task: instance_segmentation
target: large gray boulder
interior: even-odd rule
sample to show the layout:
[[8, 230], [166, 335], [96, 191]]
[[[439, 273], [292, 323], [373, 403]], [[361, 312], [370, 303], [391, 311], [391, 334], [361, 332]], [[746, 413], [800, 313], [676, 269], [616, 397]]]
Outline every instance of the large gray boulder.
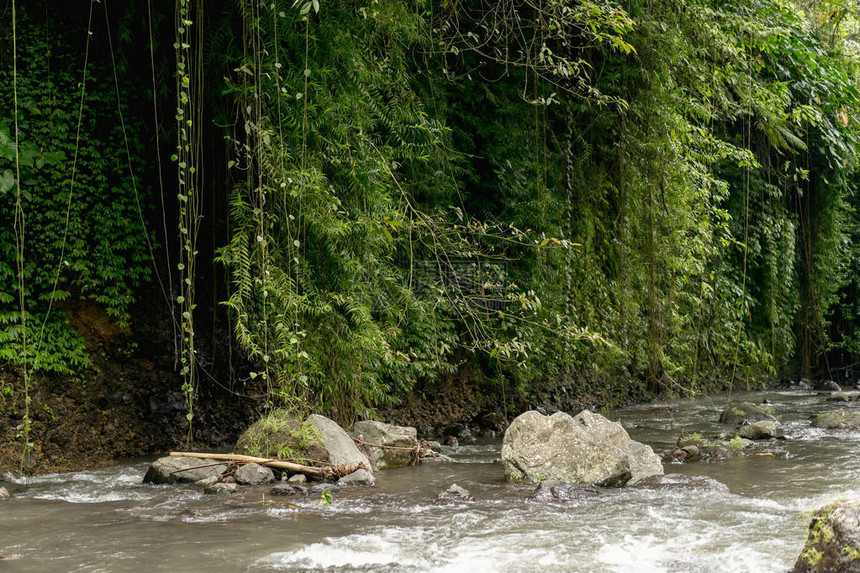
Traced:
[[535, 411], [528, 411], [516, 418], [505, 433], [501, 455], [506, 478], [510, 482], [529, 480], [535, 483], [549, 479], [577, 484], [617, 486], [638, 482], [650, 476], [663, 474], [662, 462], [650, 447], [632, 440], [622, 426], [599, 415], [586, 410], [574, 417], [562, 412], [547, 416]]
[[192, 483], [212, 477], [217, 477], [224, 473], [227, 468], [226, 464], [221, 463], [216, 460], [187, 457], [169, 456], [160, 458], [151, 464], [144, 477], [144, 483], [164, 484], [185, 483]]
[[470, 502], [475, 500], [468, 490], [456, 484], [453, 484], [436, 496], [435, 503], [440, 504], [449, 503]]
[[361, 453], [350, 436], [335, 422], [321, 415], [313, 414], [307, 418], [307, 422], [311, 424], [317, 429], [322, 446], [327, 451], [327, 461], [335, 466], [362, 466], [370, 471], [372, 467], [368, 457]]
[[393, 450], [365, 445], [364, 450], [374, 468], [379, 470], [408, 465], [412, 462], [413, 454], [411, 450], [417, 445], [417, 430], [413, 427], [398, 426], [370, 420], [355, 422], [353, 429], [353, 435], [364, 442], [403, 449]]
[[812, 420], [812, 425], [818, 428], [848, 430], [855, 431], [860, 430], [860, 411], [842, 411], [840, 412], [819, 414]]
[[860, 498], [835, 503], [818, 510], [812, 516], [805, 545], [793, 569], [794, 573], [860, 573]]

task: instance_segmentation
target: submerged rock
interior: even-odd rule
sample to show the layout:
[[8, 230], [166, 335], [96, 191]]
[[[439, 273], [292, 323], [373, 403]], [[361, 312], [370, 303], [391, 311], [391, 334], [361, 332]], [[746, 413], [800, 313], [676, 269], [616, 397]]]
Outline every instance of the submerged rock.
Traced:
[[776, 437], [776, 422], [768, 420], [763, 420], [750, 424], [744, 425], [739, 429], [738, 434], [741, 438], [745, 438], [751, 440], [766, 440]]
[[371, 486], [375, 485], [375, 479], [373, 475], [370, 471], [364, 469], [360, 469], [352, 473], [339, 479], [337, 483], [338, 486]]
[[844, 392], [836, 392], [826, 398], [827, 401], [844, 402], [848, 402], [852, 401], [852, 396]]
[[567, 502], [596, 496], [600, 494], [600, 490], [594, 487], [584, 486], [556, 480], [541, 481], [530, 499], [537, 502]]
[[324, 491], [328, 491], [331, 493], [337, 493], [340, 491], [340, 487], [337, 485], [329, 483], [319, 483], [314, 485], [307, 490], [308, 495], [321, 495]]
[[143, 482], [158, 484], [193, 483], [211, 477], [218, 477], [226, 471], [227, 465], [216, 460], [174, 456], [161, 457], [151, 464], [144, 477]]
[[634, 483], [649, 476], [663, 474], [662, 462], [650, 447], [632, 440], [622, 426], [586, 409], [574, 418], [561, 411], [547, 417], [536, 411], [526, 412], [515, 419], [505, 434], [501, 455], [506, 478], [509, 482], [555, 480], [578, 484], [594, 484], [609, 487], [619, 487], [629, 482]]
[[835, 503], [815, 511], [810, 522], [807, 538], [803, 549], [793, 569], [793, 573], [860, 573], [860, 498]]
[[218, 482], [204, 487], [204, 494], [232, 494], [237, 492], [238, 488], [237, 484], [233, 483], [224, 483]]
[[382, 448], [365, 445], [364, 449], [373, 467], [379, 470], [409, 465], [412, 461], [413, 455], [411, 449], [418, 445], [417, 430], [413, 427], [400, 426], [367, 420], [354, 423], [353, 435], [365, 442], [389, 447], [404, 448], [402, 449], [394, 449]]
[[244, 465], [237, 469], [234, 475], [237, 483], [245, 485], [259, 485], [273, 483], [275, 479], [273, 471], [269, 467], [254, 463]]
[[456, 484], [453, 484], [444, 491], [438, 494], [435, 500], [436, 503], [447, 503], [470, 502], [475, 500], [468, 490]]
[[270, 491], [271, 495], [281, 496], [302, 495], [308, 494], [306, 488], [299, 486], [286, 483], [281, 483], [274, 486]]
[[670, 473], [665, 475], [648, 477], [635, 485], [638, 487], [660, 489], [666, 488], [689, 489], [695, 489], [729, 493], [729, 489], [727, 485], [717, 480], [707, 476], [696, 475], [674, 474]]
[[840, 411], [842, 412], [820, 414], [814, 417], [812, 422], [812, 426], [827, 429], [860, 430], [860, 411]]

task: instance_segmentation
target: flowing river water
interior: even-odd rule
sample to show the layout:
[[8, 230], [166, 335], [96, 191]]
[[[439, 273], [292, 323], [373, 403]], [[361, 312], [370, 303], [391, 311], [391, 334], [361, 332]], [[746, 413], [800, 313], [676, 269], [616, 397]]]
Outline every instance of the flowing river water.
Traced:
[[[62, 572], [417, 571], [482, 573], [499, 571], [694, 572], [784, 572], [790, 569], [802, 548], [810, 510], [837, 499], [860, 496], [860, 434], [810, 428], [809, 416], [816, 412], [860, 406], [829, 403], [812, 391], [770, 391], [735, 395], [736, 401], [771, 402], [787, 440], [756, 445], [757, 454], [714, 462], [665, 465], [665, 470], [680, 482], [693, 475], [706, 475], [728, 485], [728, 491], [710, 487], [628, 487], [567, 503], [540, 503], [529, 500], [535, 486], [506, 486], [499, 458], [500, 442], [463, 446], [447, 452], [460, 462], [380, 471], [375, 488], [342, 489], [327, 506], [317, 497], [276, 498], [268, 495], [269, 487], [251, 488], [234, 495], [204, 495], [192, 487], [143, 485], [141, 481], [148, 464], [142, 460], [102, 470], [40, 476], [21, 481], [4, 475], [16, 498], [0, 504], [0, 572]], [[608, 413], [608, 417], [621, 422], [632, 437], [661, 451], [673, 445], [682, 426], [707, 438], [727, 429], [715, 422], [726, 399], [722, 396], [639, 405]], [[477, 501], [450, 505], [434, 505], [434, 496], [454, 482], [468, 489]]]

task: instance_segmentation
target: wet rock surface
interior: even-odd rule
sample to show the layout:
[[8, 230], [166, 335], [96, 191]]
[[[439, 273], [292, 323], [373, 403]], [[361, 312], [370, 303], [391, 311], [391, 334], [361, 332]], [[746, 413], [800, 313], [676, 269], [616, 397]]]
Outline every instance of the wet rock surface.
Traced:
[[270, 468], [254, 463], [250, 463], [239, 467], [235, 472], [234, 476], [237, 483], [244, 485], [259, 485], [272, 483], [276, 480], [273, 472]]
[[340, 486], [330, 483], [319, 483], [311, 486], [307, 491], [308, 495], [320, 495], [327, 491], [331, 493], [338, 493], [340, 490]]
[[274, 486], [270, 491], [270, 495], [281, 496], [307, 495], [307, 489], [304, 487], [297, 484], [282, 483]]
[[600, 494], [600, 490], [598, 488], [569, 483], [556, 480], [548, 480], [540, 483], [533, 494], [530, 499], [536, 502], [569, 502], [594, 497]]
[[834, 429], [854, 431], [860, 430], [860, 411], [855, 411], [845, 410], [845, 411], [830, 413], [824, 413], [815, 416], [812, 421], [812, 426], [827, 429]]
[[775, 438], [777, 434], [777, 427], [775, 421], [767, 420], [763, 420], [750, 424], [744, 425], [739, 429], [738, 434], [740, 437], [750, 440], [765, 440]]
[[364, 469], [360, 469], [352, 473], [339, 479], [337, 483], [338, 486], [371, 486], [375, 485], [375, 476], [369, 471]]
[[469, 502], [474, 501], [474, 499], [470, 492], [464, 488], [456, 484], [453, 484], [445, 490], [437, 495], [435, 499], [435, 503], [440, 504]]
[[362, 466], [368, 469], [372, 467], [368, 458], [359, 450], [350, 436], [334, 421], [321, 415], [313, 414], [307, 418], [307, 422], [313, 425], [319, 433], [322, 447], [327, 451], [327, 458], [322, 461], [327, 461], [335, 466]]
[[647, 478], [636, 484], [636, 487], [663, 489], [691, 489], [706, 490], [727, 493], [729, 492], [729, 487], [721, 482], [708, 476], [696, 475], [674, 474], [666, 474], [661, 476], [654, 476]]
[[227, 465], [216, 460], [175, 456], [161, 457], [151, 464], [144, 477], [144, 483], [164, 484], [183, 483], [192, 483], [212, 477], [218, 477], [226, 471]]
[[[352, 435], [365, 442], [362, 447], [374, 468], [381, 470], [389, 468], [409, 465], [412, 461], [413, 455], [412, 449], [418, 444], [416, 427], [400, 426], [369, 420], [354, 423]], [[376, 447], [370, 444], [377, 444], [384, 447]]]
[[776, 421], [775, 417], [769, 410], [769, 408], [760, 406], [749, 402], [746, 402], [727, 406], [720, 415], [719, 420], [721, 424], [734, 425], [739, 427], [746, 424], [751, 424], [760, 421]]
[[607, 487], [619, 487], [629, 482], [635, 482], [649, 476], [663, 474], [662, 462], [650, 447], [632, 440], [621, 425], [587, 410], [573, 417], [561, 412], [546, 416], [534, 411], [526, 412], [515, 419], [505, 434], [501, 454], [506, 480], [513, 482], [527, 480], [538, 482], [549, 479], [578, 484], [595, 484]]
[[809, 525], [808, 533], [804, 547], [793, 569], [793, 573], [860, 573], [860, 499], [852, 499], [829, 505], [814, 512]]
[[229, 494], [233, 494], [238, 492], [239, 488], [236, 483], [229, 483], [217, 482], [203, 488], [204, 493], [212, 495]]

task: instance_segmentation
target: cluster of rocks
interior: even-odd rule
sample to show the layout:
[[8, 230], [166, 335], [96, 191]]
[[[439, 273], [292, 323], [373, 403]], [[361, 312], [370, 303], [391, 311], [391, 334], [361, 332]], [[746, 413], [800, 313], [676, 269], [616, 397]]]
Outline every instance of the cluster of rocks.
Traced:
[[[632, 440], [621, 425], [586, 409], [574, 417], [560, 411], [551, 415], [531, 410], [516, 418], [505, 432], [501, 454], [506, 481], [537, 484], [529, 500], [539, 503], [575, 503], [602, 495], [603, 488], [627, 487], [704, 489], [727, 493], [727, 486], [706, 476], [664, 475], [661, 458], [648, 446]], [[440, 444], [417, 439], [417, 429], [371, 421], [356, 422], [350, 435], [334, 422], [321, 416], [310, 416], [304, 423], [312, 425], [318, 440], [311, 446], [316, 456], [334, 466], [359, 468], [336, 482], [309, 483], [305, 474], [282, 471], [251, 462], [236, 468], [214, 459], [164, 457], [152, 464], [144, 481], [155, 483], [193, 483], [212, 493], [232, 493], [241, 485], [255, 486], [276, 484], [269, 490], [272, 496], [323, 495], [337, 493], [341, 487], [375, 485], [374, 472], [415, 463], [419, 459], [451, 460], [439, 454]], [[798, 573], [832, 571], [860, 572], [860, 500], [849, 500], [821, 509], [813, 515], [806, 544], [793, 570]], [[769, 407], [746, 402], [725, 407], [718, 420], [732, 429], [709, 442], [697, 437], [679, 440], [677, 447], [664, 455], [663, 461], [693, 461], [732, 456], [756, 444], [782, 438], [778, 430], [778, 421]], [[860, 410], [846, 410], [817, 415], [812, 422], [817, 427], [860, 430]], [[461, 504], [474, 502], [472, 494], [455, 483], [436, 497], [436, 504]], [[836, 392], [827, 399], [840, 402], [852, 402], [856, 396]], [[0, 498], [9, 494], [0, 487]]]
[[[313, 460], [338, 470], [354, 470], [339, 478], [336, 484], [324, 482], [307, 486], [308, 476], [300, 471], [290, 471], [257, 463], [243, 463], [237, 467], [235, 462], [207, 458], [176, 456], [162, 457], [152, 463], [143, 479], [145, 483], [164, 484], [193, 484], [207, 493], [235, 493], [239, 486], [258, 486], [276, 484], [270, 492], [274, 495], [319, 494], [325, 490], [335, 494], [340, 487], [357, 486], [373, 486], [375, 482], [374, 472], [422, 461], [454, 461], [438, 452], [442, 447], [437, 443], [418, 441], [416, 428], [398, 426], [372, 421], [356, 422], [351, 435], [331, 419], [318, 415], [312, 415], [303, 421], [276, 416], [256, 422], [239, 438], [235, 451], [240, 455], [267, 453], [288, 450], [301, 459]], [[271, 455], [271, 459], [277, 459], [277, 455]]]
[[725, 407], [719, 417], [719, 422], [731, 427], [731, 431], [718, 433], [713, 440], [708, 440], [697, 434], [681, 437], [675, 448], [662, 453], [663, 462], [686, 463], [701, 461], [712, 461], [745, 454], [757, 443], [786, 438], [778, 432], [778, 421], [769, 407], [746, 402]]

